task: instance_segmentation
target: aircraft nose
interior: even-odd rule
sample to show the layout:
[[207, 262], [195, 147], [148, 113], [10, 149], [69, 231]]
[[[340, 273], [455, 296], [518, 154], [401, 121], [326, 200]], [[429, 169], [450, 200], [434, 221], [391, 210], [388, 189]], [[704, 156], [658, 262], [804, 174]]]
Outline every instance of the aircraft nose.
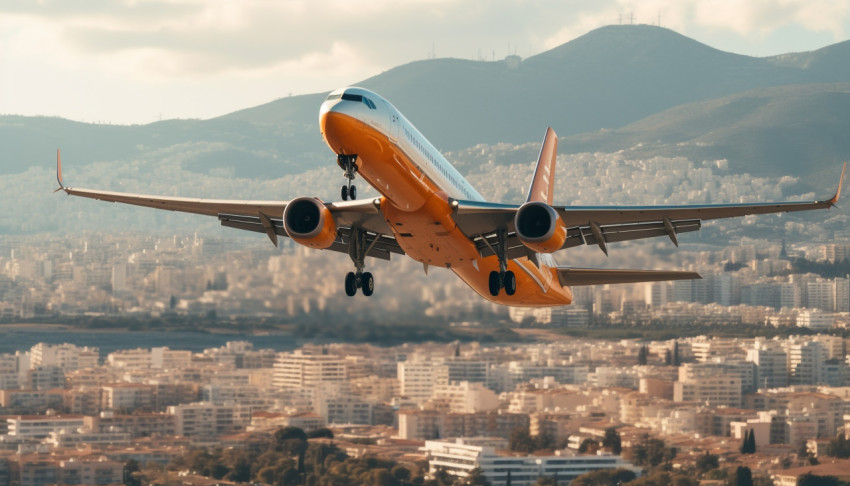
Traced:
[[345, 146], [350, 134], [355, 130], [355, 119], [349, 114], [345, 112], [344, 103], [341, 107], [339, 103], [331, 103], [327, 102], [322, 105], [319, 115], [319, 125], [323, 137], [328, 146], [337, 153], [347, 153]]

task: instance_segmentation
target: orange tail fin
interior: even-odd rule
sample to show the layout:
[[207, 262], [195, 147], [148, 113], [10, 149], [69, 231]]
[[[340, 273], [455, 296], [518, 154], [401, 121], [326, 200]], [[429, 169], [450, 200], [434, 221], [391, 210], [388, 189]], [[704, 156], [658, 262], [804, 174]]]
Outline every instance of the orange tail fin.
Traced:
[[558, 141], [557, 136], [553, 129], [549, 127], [545, 135], [532, 181], [528, 194], [527, 201], [544, 202], [551, 205], [553, 201], [553, 194], [555, 178], [555, 169], [557, 154], [557, 149]]

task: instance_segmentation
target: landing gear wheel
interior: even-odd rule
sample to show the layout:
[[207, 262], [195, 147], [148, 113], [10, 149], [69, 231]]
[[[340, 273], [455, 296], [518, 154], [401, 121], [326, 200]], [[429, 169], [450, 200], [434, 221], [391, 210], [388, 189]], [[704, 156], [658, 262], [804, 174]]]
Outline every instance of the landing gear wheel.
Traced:
[[499, 272], [495, 271], [491, 271], [489, 275], [489, 289], [492, 296], [498, 296], [501, 288], [499, 274]]
[[347, 296], [355, 296], [357, 289], [356, 280], [356, 276], [353, 272], [349, 272], [345, 278], [345, 291]]
[[505, 291], [508, 296], [511, 296], [515, 294], [517, 287], [517, 283], [515, 275], [513, 271], [507, 271], [504, 276], [503, 283]]
[[355, 200], [356, 198], [356, 186], [352, 185], [348, 188], [348, 191], [350, 200]]
[[348, 186], [343, 185], [341, 188], [341, 199], [344, 201], [348, 200], [349, 194]]
[[361, 277], [361, 282], [362, 286], [361, 288], [363, 295], [368, 297], [372, 295], [374, 291], [374, 278], [370, 272], [364, 272]]

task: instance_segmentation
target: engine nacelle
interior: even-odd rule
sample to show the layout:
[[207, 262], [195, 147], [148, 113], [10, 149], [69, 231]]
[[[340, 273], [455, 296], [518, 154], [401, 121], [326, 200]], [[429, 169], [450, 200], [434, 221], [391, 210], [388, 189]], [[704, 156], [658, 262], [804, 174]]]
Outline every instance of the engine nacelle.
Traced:
[[542, 202], [527, 202], [518, 209], [514, 222], [518, 238], [524, 245], [535, 252], [546, 253], [551, 253], [561, 249], [567, 237], [567, 228], [563, 221], [552, 207]]
[[325, 249], [331, 246], [336, 239], [337, 233], [335, 222], [330, 210], [319, 200], [311, 197], [301, 197], [292, 200], [287, 205], [283, 214], [283, 225], [289, 237], [299, 244], [318, 249]]

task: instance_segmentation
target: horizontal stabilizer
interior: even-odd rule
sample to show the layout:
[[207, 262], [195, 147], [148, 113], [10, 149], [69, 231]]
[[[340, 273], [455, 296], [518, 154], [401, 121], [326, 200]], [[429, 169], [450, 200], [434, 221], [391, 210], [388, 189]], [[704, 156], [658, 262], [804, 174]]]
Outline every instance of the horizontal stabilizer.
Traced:
[[600, 269], [574, 268], [558, 268], [559, 280], [562, 286], [578, 286], [631, 283], [677, 280], [700, 279], [702, 278], [697, 272], [677, 271], [638, 270]]

